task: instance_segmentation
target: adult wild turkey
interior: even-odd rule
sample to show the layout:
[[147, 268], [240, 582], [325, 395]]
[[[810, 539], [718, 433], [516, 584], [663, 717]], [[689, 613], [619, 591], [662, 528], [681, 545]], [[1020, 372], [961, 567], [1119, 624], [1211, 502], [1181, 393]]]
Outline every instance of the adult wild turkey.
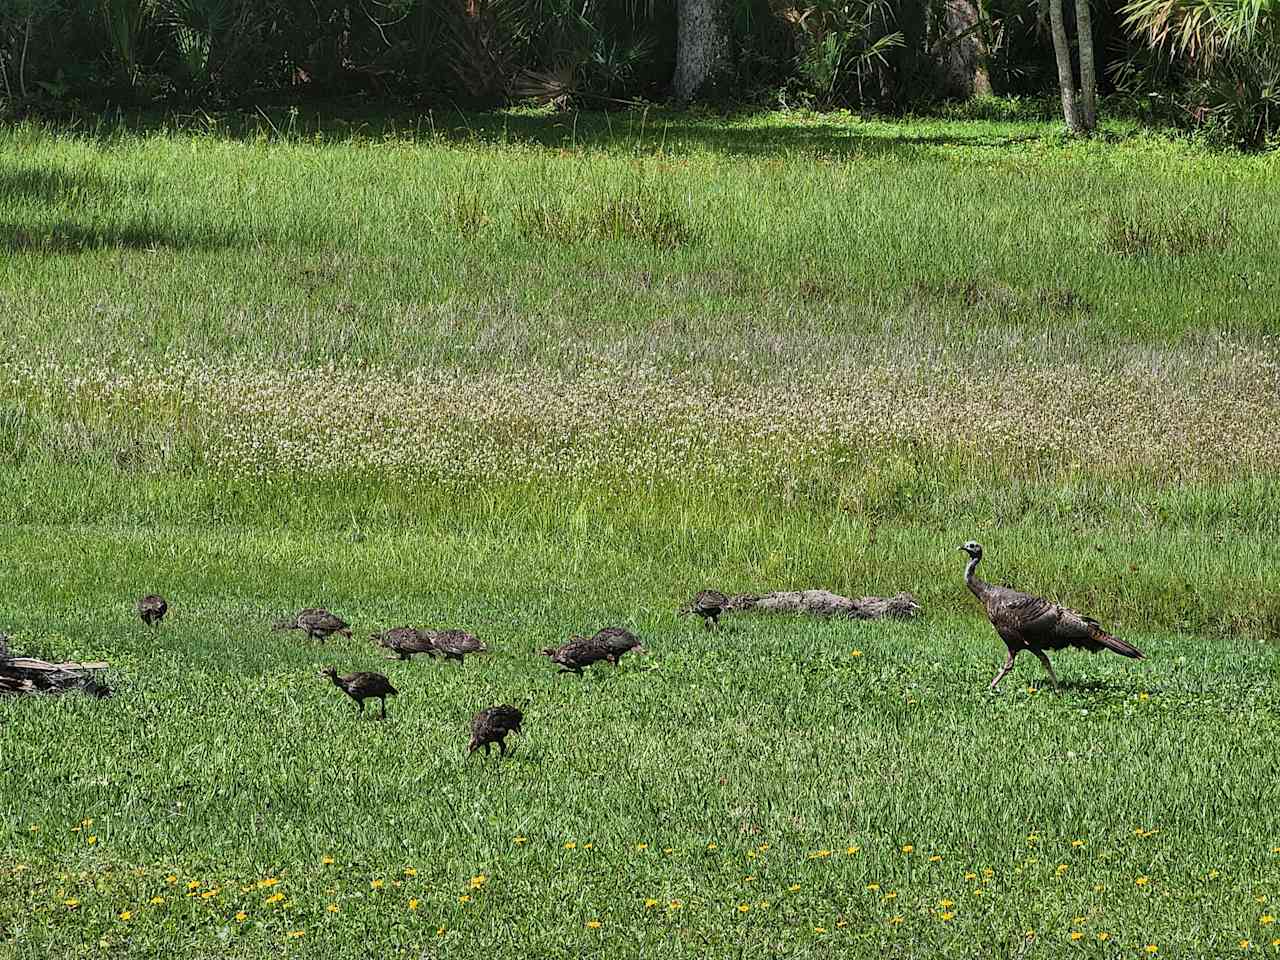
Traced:
[[727, 608], [729, 600], [725, 594], [714, 590], [703, 590], [696, 594], [692, 601], [678, 611], [682, 615], [696, 615], [701, 618], [706, 629], [718, 626], [718, 618]]
[[320, 674], [329, 678], [335, 686], [342, 690], [357, 703], [359, 713], [363, 714], [365, 699], [378, 698], [381, 703], [382, 710], [380, 719], [386, 719], [386, 696], [397, 696], [398, 692], [384, 675], [374, 672], [359, 672], [344, 676], [339, 676], [333, 667], [328, 667]]
[[1012, 668], [1016, 654], [1026, 649], [1039, 659], [1055, 688], [1060, 684], [1044, 651], [1074, 647], [1094, 652], [1105, 649], [1130, 658], [1143, 659], [1144, 655], [1134, 646], [1105, 632], [1096, 621], [1051, 601], [1004, 586], [996, 586], [976, 578], [975, 571], [984, 554], [981, 544], [971, 540], [959, 548], [970, 556], [965, 573], [965, 583], [983, 605], [989, 620], [1007, 647], [1008, 656], [990, 686], [993, 691]]
[[503, 704], [485, 709], [475, 715], [471, 723], [471, 737], [468, 747], [469, 756], [482, 746], [487, 756], [491, 744], [498, 743], [501, 757], [506, 755], [505, 738], [510, 733], [520, 734], [523, 715], [520, 709], [507, 704]]
[[405, 626], [390, 629], [380, 633], [372, 634], [369, 639], [392, 652], [388, 659], [410, 660], [413, 654], [422, 653], [434, 656], [435, 650], [429, 632]]
[[309, 638], [323, 641], [335, 633], [351, 638], [351, 633], [348, 623], [329, 611], [322, 608], [306, 608], [293, 616], [277, 622], [272, 627], [276, 630], [303, 630]]
[[161, 595], [149, 594], [138, 600], [136, 607], [138, 614], [145, 624], [150, 627], [159, 623], [165, 616], [168, 608], [166, 600]]
[[428, 635], [432, 650], [444, 656], [446, 660], [453, 659], [463, 665], [465, 655], [469, 654], [487, 652], [487, 647], [475, 636], [462, 630], [446, 629], [447, 630], [423, 631]]
[[615, 668], [619, 666], [620, 657], [633, 650], [641, 654], [645, 651], [638, 638], [627, 629], [619, 627], [606, 627], [597, 632], [591, 639], [604, 645], [608, 652], [606, 658]]
[[551, 661], [561, 667], [560, 673], [574, 673], [581, 678], [584, 669], [599, 661], [610, 659], [613, 654], [606, 644], [594, 638], [575, 636], [568, 642], [557, 648], [547, 648], [541, 651], [542, 655], [549, 657]]

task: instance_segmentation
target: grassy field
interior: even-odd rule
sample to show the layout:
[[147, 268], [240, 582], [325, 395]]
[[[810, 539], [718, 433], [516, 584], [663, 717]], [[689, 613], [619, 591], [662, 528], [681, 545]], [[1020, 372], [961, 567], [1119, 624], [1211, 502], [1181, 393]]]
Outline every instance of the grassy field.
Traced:
[[[1280, 318], [1278, 162], [1218, 155], [1112, 123], [1102, 142], [1069, 143], [1035, 120], [874, 122], [840, 115], [702, 119], [656, 113], [573, 118], [520, 113], [345, 125], [278, 116], [257, 125], [56, 132], [23, 125], [0, 136], [0, 628], [30, 655], [109, 660], [114, 697], [0, 700], [0, 957], [1173, 956], [1280, 955], [1280, 779], [1274, 773], [1280, 715]], [[962, 583], [961, 541], [985, 543], [984, 574], [1076, 605], [1146, 651], [1147, 661], [1062, 653], [1056, 693], [1026, 657], [996, 697], [985, 693], [1004, 651]], [[674, 611], [700, 587], [748, 591], [821, 585], [852, 596], [910, 590], [926, 609], [916, 623], [825, 623], [741, 616], [710, 635]], [[464, 665], [385, 661], [365, 637], [399, 623], [468, 626], [492, 647]], [[639, 632], [650, 652], [577, 679], [557, 676], [536, 650], [611, 622]], [[496, 702], [529, 703], [514, 759], [465, 757], [470, 714]], [[382, 669], [401, 690], [385, 723], [361, 719], [318, 670]], [[320, 645], [267, 629], [274, 617], [316, 604], [350, 619], [356, 636]], [[133, 600], [154, 589], [170, 597], [171, 617], [154, 632], [134, 619]]]

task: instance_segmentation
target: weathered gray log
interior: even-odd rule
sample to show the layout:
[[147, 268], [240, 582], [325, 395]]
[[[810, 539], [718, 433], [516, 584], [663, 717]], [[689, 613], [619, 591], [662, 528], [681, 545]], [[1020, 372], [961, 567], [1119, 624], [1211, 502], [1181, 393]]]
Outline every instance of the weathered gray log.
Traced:
[[0, 633], [0, 694], [59, 693], [74, 689], [82, 689], [87, 693], [99, 697], [104, 697], [110, 694], [109, 688], [95, 680], [92, 675], [93, 671], [105, 669], [109, 666], [106, 662], [70, 662], [54, 663], [34, 658], [12, 656], [6, 642], [8, 638]]
[[731, 596], [727, 609], [733, 612], [746, 611], [770, 613], [794, 613], [818, 616], [865, 620], [874, 619], [908, 619], [920, 616], [924, 610], [910, 593], [901, 592], [891, 597], [868, 596], [854, 599], [835, 594], [829, 591], [813, 589], [798, 591], [783, 591], [764, 594], [740, 594]]

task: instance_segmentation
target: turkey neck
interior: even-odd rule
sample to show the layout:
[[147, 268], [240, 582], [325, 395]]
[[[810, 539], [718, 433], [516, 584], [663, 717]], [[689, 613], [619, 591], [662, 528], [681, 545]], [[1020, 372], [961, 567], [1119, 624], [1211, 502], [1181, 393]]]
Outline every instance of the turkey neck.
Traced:
[[976, 569], [981, 560], [981, 556], [970, 558], [965, 571], [965, 583], [971, 591], [978, 599], [983, 600], [990, 588], [988, 584], [975, 576]]

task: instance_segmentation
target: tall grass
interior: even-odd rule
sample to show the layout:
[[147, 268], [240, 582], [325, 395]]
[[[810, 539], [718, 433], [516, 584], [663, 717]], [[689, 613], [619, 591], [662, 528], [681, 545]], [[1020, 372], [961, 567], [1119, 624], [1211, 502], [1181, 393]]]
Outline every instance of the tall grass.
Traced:
[[[579, 128], [513, 115], [467, 120], [465, 133], [238, 138], [180, 132], [57, 134], [26, 125], [0, 133], [0, 537], [0, 626], [23, 653], [110, 661], [111, 697], [0, 701], [0, 956], [830, 956], [1213, 956], [1274, 949], [1280, 860], [1272, 775], [1280, 625], [1275, 238], [1277, 181], [1270, 160], [1217, 157], [1156, 140], [1067, 145], [1039, 125], [778, 120], [586, 119]], [[1079, 607], [1146, 651], [1145, 662], [1065, 652], [1055, 659], [1066, 690], [1042, 691], [1039, 665], [1021, 664], [999, 698], [984, 693], [1003, 649], [961, 582], [960, 541], [987, 545], [986, 573]], [[674, 610], [705, 586], [743, 592], [819, 585], [853, 596], [911, 590], [927, 614], [912, 624], [862, 624], [740, 617], [709, 635]], [[464, 665], [386, 662], [363, 637], [399, 623], [473, 628], [492, 649]], [[651, 653], [578, 679], [556, 677], [537, 649], [611, 622], [637, 630]], [[463, 756], [470, 714], [501, 701], [529, 704], [515, 759], [487, 763]], [[400, 690], [386, 722], [362, 721], [318, 671], [323, 665], [385, 671]], [[279, 614], [325, 604], [355, 624], [355, 638], [316, 646], [266, 629]], [[155, 632], [135, 621], [133, 600], [154, 589], [170, 597], [171, 617]]]

